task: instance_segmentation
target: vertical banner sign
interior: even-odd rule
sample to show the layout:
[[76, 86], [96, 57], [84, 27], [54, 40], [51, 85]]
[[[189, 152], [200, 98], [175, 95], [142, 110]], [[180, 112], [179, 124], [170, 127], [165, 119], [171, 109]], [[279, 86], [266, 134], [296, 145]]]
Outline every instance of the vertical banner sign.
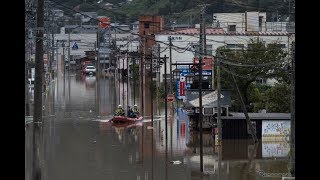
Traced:
[[185, 76], [180, 76], [180, 96], [185, 96]]
[[176, 79], [176, 95], [177, 99], [184, 99], [185, 97], [185, 90], [186, 88], [190, 88], [190, 84], [188, 84], [186, 83], [186, 79], [185, 75], [189, 74], [190, 72], [189, 68], [178, 68], [182, 71], [180, 73], [180, 77], [177, 81]]

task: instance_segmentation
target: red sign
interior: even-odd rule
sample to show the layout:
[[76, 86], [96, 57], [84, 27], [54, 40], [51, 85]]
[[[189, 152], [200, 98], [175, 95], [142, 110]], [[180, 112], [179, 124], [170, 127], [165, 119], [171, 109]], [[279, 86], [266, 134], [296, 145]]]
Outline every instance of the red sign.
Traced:
[[[202, 70], [212, 70], [213, 57], [203, 57], [202, 62], [204, 65], [202, 66]], [[193, 63], [197, 63], [195, 64], [199, 63], [199, 62], [198, 58], [194, 57], [196, 58], [193, 58]]]
[[108, 17], [102, 17], [100, 18], [99, 19], [99, 28], [109, 28], [110, 26], [110, 18]]
[[180, 80], [180, 96], [185, 96], [185, 82], [181, 82]]
[[173, 94], [168, 94], [166, 99], [167, 99], [168, 102], [173, 102], [175, 99]]

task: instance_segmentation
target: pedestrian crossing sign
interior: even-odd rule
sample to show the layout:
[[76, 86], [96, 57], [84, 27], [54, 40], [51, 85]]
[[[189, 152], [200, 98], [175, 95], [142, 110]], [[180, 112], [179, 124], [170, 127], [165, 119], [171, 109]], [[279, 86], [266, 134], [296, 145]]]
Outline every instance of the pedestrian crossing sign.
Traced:
[[75, 41], [72, 46], [73, 51], [74, 50], [77, 50], [78, 48], [78, 46]]

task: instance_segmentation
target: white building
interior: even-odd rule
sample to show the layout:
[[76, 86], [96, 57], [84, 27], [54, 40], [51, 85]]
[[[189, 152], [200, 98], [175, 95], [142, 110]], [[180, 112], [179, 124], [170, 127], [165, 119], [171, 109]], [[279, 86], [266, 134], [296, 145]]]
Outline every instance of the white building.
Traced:
[[[54, 34], [55, 48], [56, 48], [54, 57], [56, 61], [57, 57], [60, 62], [64, 54], [66, 62], [67, 61], [68, 56], [68, 52], [70, 49], [70, 55], [71, 59], [70, 63], [74, 63], [72, 57], [78, 59], [86, 56], [86, 51], [94, 51], [97, 40], [97, 33], [90, 33], [74, 34], [70, 33], [70, 38], [69, 34], [60, 34]], [[128, 52], [138, 51], [139, 44], [139, 40], [138, 36], [131, 35], [129, 32], [125, 34], [111, 34], [111, 40], [116, 39], [116, 44], [120, 51], [130, 51]], [[101, 42], [100, 47], [100, 60], [103, 61], [107, 59], [108, 55], [104, 54], [105, 48], [106, 48], [104, 42]], [[76, 44], [77, 48], [71, 48]], [[123, 56], [119, 59], [124, 58]], [[51, 34], [50, 37], [51, 39]]]
[[245, 12], [243, 13], [214, 13], [213, 16], [214, 21], [213, 23], [213, 27], [222, 28], [227, 32], [243, 32], [247, 31], [252, 32], [260, 31], [264, 32], [266, 28], [265, 29], [266, 21], [266, 12]]
[[214, 13], [213, 16], [213, 23], [212, 27], [215, 28], [222, 28], [227, 32], [268, 32], [272, 31], [283, 32], [294, 32], [294, 22], [267, 22], [266, 19], [266, 12], [246, 12], [242, 13]]
[[[255, 38], [259, 38], [265, 41], [266, 45], [274, 43], [279, 43], [284, 50], [289, 51], [290, 46], [287, 46], [294, 40], [294, 36], [289, 33], [285, 32], [231, 32], [225, 31], [221, 28], [206, 28], [206, 36], [207, 56], [215, 56], [217, 48], [221, 46], [226, 46], [231, 49], [247, 48], [250, 44], [250, 40]], [[171, 37], [173, 46], [172, 47], [172, 63], [192, 63], [192, 59], [196, 56], [195, 52], [199, 46], [199, 29], [196, 28], [186, 29], [173, 32], [164, 32], [160, 34], [156, 34], [155, 37], [156, 41], [161, 41], [164, 43], [160, 43], [160, 57], [169, 56], [169, 37]], [[164, 64], [160, 70], [161, 77], [162, 77], [164, 73]], [[169, 59], [167, 62], [167, 72], [169, 75]], [[159, 80], [162, 82], [164, 79]]]

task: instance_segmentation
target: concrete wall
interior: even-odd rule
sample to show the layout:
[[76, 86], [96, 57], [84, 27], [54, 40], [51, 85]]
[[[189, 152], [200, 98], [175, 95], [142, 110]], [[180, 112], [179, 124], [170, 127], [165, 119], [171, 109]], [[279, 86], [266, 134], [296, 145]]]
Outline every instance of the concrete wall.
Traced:
[[[216, 20], [217, 21], [214, 21], [213, 27], [217, 27], [217, 24], [219, 24], [219, 28], [220, 27], [224, 29], [224, 31], [228, 32], [228, 26], [231, 25], [236, 25], [236, 32], [255, 31], [255, 32], [260, 31], [265, 32], [266, 30], [265, 26], [266, 24], [266, 12], [245, 12], [243, 13], [214, 13], [213, 15]], [[263, 16], [262, 21], [261, 28], [259, 28], [259, 16]]]

